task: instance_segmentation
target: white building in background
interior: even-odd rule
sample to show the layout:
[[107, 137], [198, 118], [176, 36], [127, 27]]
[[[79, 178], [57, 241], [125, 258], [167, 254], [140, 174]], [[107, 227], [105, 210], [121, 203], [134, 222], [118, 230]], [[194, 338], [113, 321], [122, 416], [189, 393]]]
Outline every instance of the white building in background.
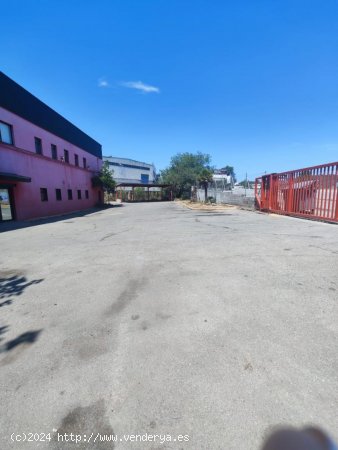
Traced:
[[223, 174], [214, 173], [213, 176], [213, 180], [216, 181], [224, 181], [225, 184], [233, 184], [233, 179], [231, 175]]
[[112, 170], [114, 179], [118, 183], [134, 183], [151, 184], [156, 182], [156, 170], [154, 164], [150, 164], [126, 158], [115, 157], [111, 156], [103, 156], [103, 162], [107, 161], [109, 164], [109, 168]]
[[230, 189], [234, 186], [234, 181], [232, 176], [227, 174], [224, 170], [220, 169], [216, 169], [213, 174], [213, 179], [214, 185], [218, 188], [225, 190], [226, 189]]

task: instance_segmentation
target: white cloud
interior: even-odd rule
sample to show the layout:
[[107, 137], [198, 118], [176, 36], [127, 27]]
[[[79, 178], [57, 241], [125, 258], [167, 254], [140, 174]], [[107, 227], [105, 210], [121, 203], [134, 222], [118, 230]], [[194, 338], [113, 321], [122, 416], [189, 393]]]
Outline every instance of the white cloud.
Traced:
[[121, 82], [120, 85], [124, 87], [138, 90], [143, 92], [144, 93], [159, 93], [160, 91], [161, 90], [157, 87], [149, 85], [146, 84], [141, 81], [130, 81], [126, 82]]
[[98, 87], [102, 88], [106, 88], [111, 86], [110, 85], [107, 80], [103, 77], [102, 77], [98, 79]]

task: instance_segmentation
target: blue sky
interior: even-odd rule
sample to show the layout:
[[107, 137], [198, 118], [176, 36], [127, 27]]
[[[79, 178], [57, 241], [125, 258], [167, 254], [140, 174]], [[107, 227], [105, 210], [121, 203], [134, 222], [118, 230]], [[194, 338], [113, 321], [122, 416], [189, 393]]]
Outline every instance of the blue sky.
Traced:
[[95, 1], [77, 0], [12, 0], [1, 7], [1, 33], [2, 39], [1, 68], [5, 73], [100, 142], [106, 155], [122, 156], [154, 163], [158, 169], [164, 168], [176, 152], [203, 152], [211, 154], [214, 166], [234, 165], [239, 178], [253, 178], [265, 172], [275, 172], [338, 160], [338, 2], [334, 0], [188, 0], [99, 0]]

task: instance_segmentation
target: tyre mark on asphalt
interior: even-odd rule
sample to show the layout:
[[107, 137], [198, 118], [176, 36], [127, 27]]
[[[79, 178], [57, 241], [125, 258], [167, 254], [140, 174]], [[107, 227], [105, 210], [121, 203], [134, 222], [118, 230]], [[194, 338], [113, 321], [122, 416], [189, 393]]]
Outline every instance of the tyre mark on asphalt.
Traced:
[[104, 241], [104, 240], [116, 235], [118, 235], [129, 231], [130, 229], [129, 227], [128, 229], [120, 231], [121, 232], [115, 232], [109, 233], [100, 239], [100, 241]]

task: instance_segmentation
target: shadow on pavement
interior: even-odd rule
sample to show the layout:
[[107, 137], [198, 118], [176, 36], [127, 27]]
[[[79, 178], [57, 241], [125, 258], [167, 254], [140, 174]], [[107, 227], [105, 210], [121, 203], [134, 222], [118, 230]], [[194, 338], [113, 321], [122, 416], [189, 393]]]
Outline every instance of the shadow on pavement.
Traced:
[[[13, 304], [14, 297], [20, 296], [26, 288], [32, 285], [41, 283], [44, 279], [37, 279], [28, 281], [26, 277], [20, 274], [9, 271], [7, 272], [0, 272], [0, 308]], [[6, 343], [0, 348], [0, 352], [8, 351], [20, 344], [25, 343], [33, 343], [38, 336], [41, 330], [36, 331], [30, 331], [22, 334], [15, 339]], [[0, 340], [4, 340], [2, 336], [9, 330], [9, 325], [0, 326]]]
[[16, 338], [7, 342], [3, 347], [2, 351], [10, 351], [19, 345], [24, 344], [33, 344], [37, 339], [42, 330], [35, 330], [33, 331], [29, 331], [24, 333], [20, 335]]
[[9, 327], [7, 326], [4, 326], [0, 327], [0, 340], [0, 341], [4, 339], [1, 337], [2, 333], [3, 334], [7, 331]]
[[97, 213], [106, 209], [115, 208], [121, 206], [120, 204], [116, 204], [112, 205], [105, 205], [101, 207], [97, 207], [75, 212], [65, 214], [61, 215], [29, 220], [27, 221], [18, 221], [0, 222], [0, 233], [35, 226], [47, 224], [75, 218], [82, 217], [93, 214]]
[[7, 305], [12, 304], [13, 300], [12, 297], [21, 295], [26, 288], [32, 285], [41, 283], [44, 279], [39, 279], [28, 281], [26, 277], [18, 275], [3, 276], [3, 275], [0, 271], [0, 300], [4, 300], [0, 303], [0, 307]]

